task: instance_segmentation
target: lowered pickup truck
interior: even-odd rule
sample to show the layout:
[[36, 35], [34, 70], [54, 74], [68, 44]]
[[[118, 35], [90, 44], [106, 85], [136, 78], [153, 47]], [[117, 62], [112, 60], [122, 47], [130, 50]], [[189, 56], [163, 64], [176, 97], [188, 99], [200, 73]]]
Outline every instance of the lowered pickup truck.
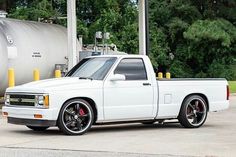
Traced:
[[7, 116], [8, 122], [14, 124], [25, 125], [29, 128], [38, 131], [45, 130], [50, 127], [57, 126], [66, 134], [71, 135], [79, 135], [83, 134], [89, 130], [93, 124], [133, 122], [140, 122], [145, 124], [149, 124], [168, 119], [178, 119], [181, 125], [187, 128], [197, 128], [203, 125], [207, 117], [208, 111], [219, 111], [229, 108], [229, 91], [226, 79], [173, 79], [169, 80], [165, 79], [157, 80], [151, 62], [147, 56], [135, 55], [122, 55], [120, 56], [101, 56], [85, 58], [68, 72], [67, 76], [63, 78], [38, 81], [7, 89], [5, 96], [5, 105], [3, 108], [3, 115]]

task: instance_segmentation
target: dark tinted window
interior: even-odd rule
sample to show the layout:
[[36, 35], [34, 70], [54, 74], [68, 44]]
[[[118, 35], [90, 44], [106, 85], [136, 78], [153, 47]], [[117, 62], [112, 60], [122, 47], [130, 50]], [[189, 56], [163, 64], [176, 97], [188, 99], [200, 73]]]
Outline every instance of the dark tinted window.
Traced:
[[145, 67], [144, 63], [142, 59], [123, 59], [119, 64], [116, 69], [114, 73], [117, 74], [122, 74], [126, 76], [126, 80], [147, 80], [147, 76]]

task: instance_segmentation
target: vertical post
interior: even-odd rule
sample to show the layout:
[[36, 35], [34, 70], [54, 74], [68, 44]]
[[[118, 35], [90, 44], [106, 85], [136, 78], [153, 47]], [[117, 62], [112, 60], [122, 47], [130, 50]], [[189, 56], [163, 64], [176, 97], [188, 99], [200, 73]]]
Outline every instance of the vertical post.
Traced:
[[97, 38], [95, 33], [94, 40], [94, 44], [95, 54], [97, 51]]
[[55, 70], [55, 78], [61, 78], [62, 74], [61, 76], [61, 70]]
[[166, 79], [171, 79], [171, 74], [172, 73], [168, 72], [166, 74]]
[[34, 69], [33, 74], [34, 81], [39, 81], [40, 79], [40, 74], [39, 69]]
[[164, 73], [160, 72], [158, 74], [158, 79], [163, 79], [163, 74]]
[[105, 43], [105, 39], [106, 41], [105, 37], [105, 33], [103, 33], [102, 44], [103, 42], [102, 46], [103, 44], [103, 54], [104, 56], [106, 51], [104, 50], [106, 50]]
[[146, 13], [145, 9], [146, 11], [145, 1], [147, 0], [139, 0], [139, 5], [138, 3], [139, 7], [139, 54], [142, 55], [146, 55], [146, 45], [147, 47], [146, 42], [146, 14], [144, 13]]
[[148, 0], [145, 0], [145, 36], [146, 40], [145, 38], [146, 44], [146, 54], [148, 57], [149, 53], [150, 44], [149, 31], [149, 5]]
[[77, 44], [77, 31], [76, 26], [77, 28], [76, 17], [76, 0], [67, 0], [67, 21], [68, 39], [68, 57], [69, 61], [68, 70], [69, 70], [74, 66], [76, 65], [76, 60]]
[[13, 68], [9, 68], [8, 73], [8, 86], [10, 87], [14, 87], [15, 85], [15, 76], [14, 69]]

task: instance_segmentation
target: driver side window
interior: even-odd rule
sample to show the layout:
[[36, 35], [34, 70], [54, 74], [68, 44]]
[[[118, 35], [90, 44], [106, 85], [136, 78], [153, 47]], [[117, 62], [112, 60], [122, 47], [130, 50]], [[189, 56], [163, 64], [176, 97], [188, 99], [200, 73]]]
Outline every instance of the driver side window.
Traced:
[[146, 69], [144, 64], [143, 59], [139, 58], [131, 58], [127, 59], [122, 59], [120, 63], [118, 65], [114, 72], [114, 74], [120, 74], [125, 75], [127, 81], [128, 80], [147, 80], [147, 76]]

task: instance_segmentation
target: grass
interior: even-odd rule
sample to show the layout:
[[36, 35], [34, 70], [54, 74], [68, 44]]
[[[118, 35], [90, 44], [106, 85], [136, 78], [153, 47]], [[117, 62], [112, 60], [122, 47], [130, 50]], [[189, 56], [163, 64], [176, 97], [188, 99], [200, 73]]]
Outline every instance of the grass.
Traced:
[[236, 81], [229, 81], [230, 93], [236, 93]]

